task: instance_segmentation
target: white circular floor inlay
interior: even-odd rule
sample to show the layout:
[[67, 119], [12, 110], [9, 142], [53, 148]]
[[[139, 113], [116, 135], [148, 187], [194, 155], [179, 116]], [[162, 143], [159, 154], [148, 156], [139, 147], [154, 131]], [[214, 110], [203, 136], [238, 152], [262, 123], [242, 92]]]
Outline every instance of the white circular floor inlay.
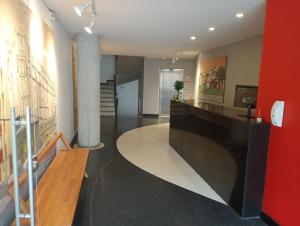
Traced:
[[140, 168], [160, 178], [184, 188], [224, 204], [226, 203], [205, 181], [202, 177], [197, 174], [192, 167], [187, 164], [183, 158], [169, 145], [169, 123], [161, 124], [143, 127], [128, 131], [119, 137], [117, 141], [117, 147], [122, 156], [135, 165]]

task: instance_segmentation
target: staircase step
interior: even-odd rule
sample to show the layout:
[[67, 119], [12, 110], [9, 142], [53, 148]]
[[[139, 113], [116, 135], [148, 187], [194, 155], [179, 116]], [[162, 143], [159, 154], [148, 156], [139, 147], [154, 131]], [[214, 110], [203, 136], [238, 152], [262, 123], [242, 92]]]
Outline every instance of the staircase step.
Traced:
[[107, 83], [106, 84], [114, 85], [115, 83], [115, 81], [113, 80], [107, 80]]
[[100, 103], [101, 107], [114, 107], [115, 105], [115, 103], [113, 102], [102, 102]]
[[101, 116], [113, 116], [114, 117], [115, 116], [115, 112], [101, 112]]
[[109, 93], [114, 94], [114, 90], [110, 89], [102, 89], [100, 90], [101, 94], [105, 93]]
[[100, 112], [114, 112], [115, 111], [115, 107], [113, 106], [101, 106], [100, 110], [102, 111]]
[[115, 81], [113, 80], [107, 80], [107, 82], [105, 83], [101, 83], [100, 90], [100, 103], [101, 109], [100, 107], [101, 115], [102, 116], [114, 117], [116, 116], [115, 113]]
[[101, 96], [100, 102], [102, 103], [103, 102], [115, 102], [115, 99], [112, 97], [105, 97]]
[[106, 84], [101, 84], [101, 89], [114, 89], [114, 85]]
[[105, 97], [106, 98], [114, 98], [114, 93], [101, 93], [100, 96], [101, 98]]

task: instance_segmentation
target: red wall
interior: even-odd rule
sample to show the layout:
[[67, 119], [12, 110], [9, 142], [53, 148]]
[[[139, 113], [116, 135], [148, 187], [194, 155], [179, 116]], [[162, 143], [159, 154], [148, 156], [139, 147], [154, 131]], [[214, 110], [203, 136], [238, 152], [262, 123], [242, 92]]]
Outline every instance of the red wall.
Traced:
[[267, 0], [266, 20], [260, 82], [259, 82], [258, 105], [257, 109], [261, 109], [261, 113], [265, 121], [270, 121], [270, 110], [272, 105], [275, 100], [282, 100], [286, 101], [283, 126], [282, 128], [272, 127], [269, 148], [263, 210], [280, 225], [296, 226], [300, 225], [300, 0]]

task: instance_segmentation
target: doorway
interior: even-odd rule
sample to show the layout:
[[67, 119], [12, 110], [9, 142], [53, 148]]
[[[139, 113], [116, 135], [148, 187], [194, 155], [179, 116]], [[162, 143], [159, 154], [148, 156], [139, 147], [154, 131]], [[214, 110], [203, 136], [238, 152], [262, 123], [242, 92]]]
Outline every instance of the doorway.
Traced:
[[176, 93], [174, 86], [175, 81], [178, 80], [183, 81], [184, 75], [184, 69], [160, 69], [160, 113], [159, 111], [160, 116], [169, 116], [170, 114], [170, 102]]

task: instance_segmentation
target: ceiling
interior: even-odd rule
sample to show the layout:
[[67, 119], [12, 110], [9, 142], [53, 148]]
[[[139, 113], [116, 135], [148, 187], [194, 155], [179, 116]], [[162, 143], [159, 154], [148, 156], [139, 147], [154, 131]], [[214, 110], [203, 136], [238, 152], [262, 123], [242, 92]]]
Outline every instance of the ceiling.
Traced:
[[[95, 20], [94, 33], [101, 34], [101, 43], [104, 54], [130, 55], [143, 56], [153, 58], [171, 57], [173, 52], [182, 51], [184, 58], [193, 58], [200, 52], [220, 46], [263, 34], [265, 7], [265, 0], [95, 0], [97, 15]], [[64, 26], [71, 33], [82, 32], [84, 26], [88, 25], [92, 19], [91, 14], [87, 13], [81, 18], [76, 15], [72, 6], [88, 2], [88, 0], [43, 0], [48, 7], [55, 12], [56, 16]], [[234, 15], [238, 12], [242, 12], [246, 15], [242, 19], [237, 19]], [[209, 32], [208, 29], [211, 25], [217, 28], [214, 32]], [[198, 38], [194, 41], [188, 39], [193, 35]]]

